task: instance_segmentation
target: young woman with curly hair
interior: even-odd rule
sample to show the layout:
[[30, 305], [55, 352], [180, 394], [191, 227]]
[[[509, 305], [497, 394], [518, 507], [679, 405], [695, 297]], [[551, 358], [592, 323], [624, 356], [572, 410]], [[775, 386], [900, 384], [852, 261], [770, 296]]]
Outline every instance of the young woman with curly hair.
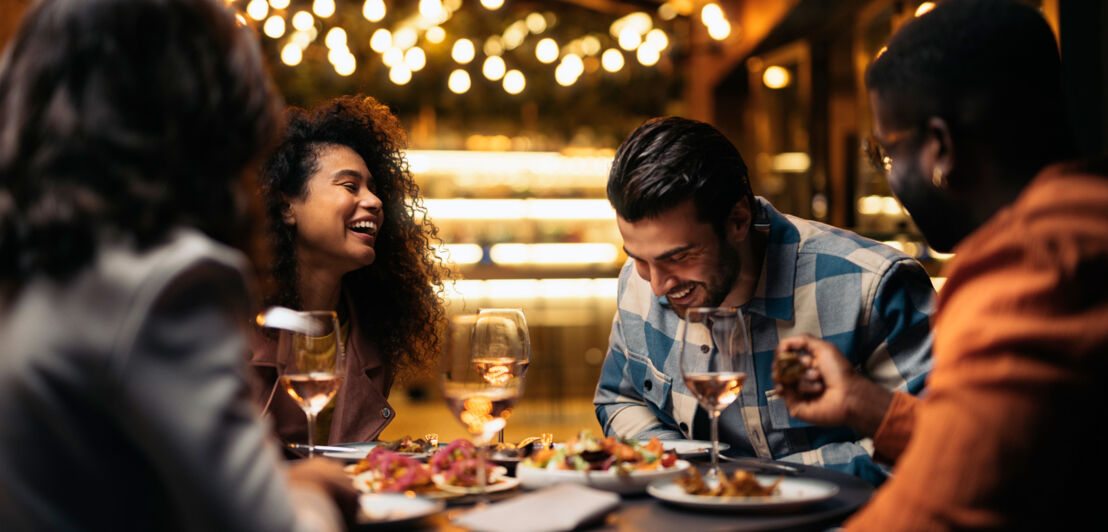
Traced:
[[[382, 104], [372, 98], [344, 96], [310, 109], [290, 108], [285, 136], [263, 169], [262, 182], [272, 254], [272, 284], [266, 303], [301, 310], [335, 310], [339, 315], [341, 335], [346, 347], [347, 371], [334, 403], [319, 416], [316, 442], [368, 441], [375, 438], [396, 415], [387, 399], [397, 375], [422, 369], [437, 355], [439, 327], [444, 317], [441, 294], [446, 271], [430, 245], [438, 233], [428, 218], [402, 152], [405, 136], [397, 118]], [[263, 383], [258, 399], [273, 418], [278, 435], [286, 442], [306, 442], [307, 421], [301, 409], [277, 385], [276, 340], [258, 330], [251, 360]]]

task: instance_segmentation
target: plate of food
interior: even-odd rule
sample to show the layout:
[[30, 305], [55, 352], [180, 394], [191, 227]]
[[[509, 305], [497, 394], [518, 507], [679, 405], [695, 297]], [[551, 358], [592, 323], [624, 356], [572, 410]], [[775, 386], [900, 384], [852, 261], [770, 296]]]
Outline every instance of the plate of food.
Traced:
[[331, 458], [343, 460], [361, 460], [371, 451], [378, 447], [389, 450], [420, 460], [424, 460], [430, 457], [432, 452], [438, 448], [437, 435], [428, 435], [422, 438], [414, 439], [409, 436], [395, 440], [339, 444], [325, 447], [324, 456]]
[[565, 483], [576, 483], [619, 493], [642, 493], [651, 482], [673, 478], [689, 467], [689, 462], [678, 459], [676, 454], [664, 449], [661, 441], [655, 438], [644, 444], [636, 440], [622, 440], [610, 437], [597, 439], [588, 431], [582, 431], [578, 436], [561, 445], [557, 445], [552, 449], [541, 449], [519, 463], [516, 470], [516, 476], [524, 487], [534, 489]]
[[664, 501], [682, 506], [699, 509], [740, 511], [791, 510], [828, 499], [838, 493], [839, 489], [834, 483], [816, 479], [767, 475], [757, 475], [741, 469], [735, 471], [720, 482], [705, 480], [695, 468], [689, 468], [684, 474], [673, 478], [651, 483], [646, 489], [649, 494]]
[[361, 525], [397, 525], [414, 521], [443, 510], [445, 506], [445, 502], [441, 500], [434, 500], [412, 494], [390, 493], [372, 493], [359, 496], [359, 505], [360, 509], [356, 519], [357, 523]]
[[[712, 444], [710, 441], [697, 440], [661, 440], [664, 450], [675, 453], [680, 458], [706, 456], [711, 452]], [[719, 442], [719, 451], [722, 452], [729, 449], [730, 445], [724, 442]], [[649, 440], [640, 440], [640, 444], [646, 445]]]
[[[413, 457], [380, 447], [371, 450], [367, 456], [355, 464], [347, 465], [346, 472], [351, 475], [356, 488], [366, 493], [411, 493], [434, 499], [449, 498], [476, 492], [478, 484], [477, 467], [474, 446], [469, 440], [459, 439], [436, 451], [426, 465]], [[519, 480], [507, 476], [504, 468], [489, 464], [485, 471], [486, 491], [491, 493], [513, 489], [519, 485]]]

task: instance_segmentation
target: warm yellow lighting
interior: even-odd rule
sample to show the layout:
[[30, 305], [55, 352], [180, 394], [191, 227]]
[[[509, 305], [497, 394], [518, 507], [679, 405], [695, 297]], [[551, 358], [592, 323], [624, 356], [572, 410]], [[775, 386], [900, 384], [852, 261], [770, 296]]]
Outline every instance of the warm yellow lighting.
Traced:
[[483, 50], [486, 56], [502, 55], [504, 51], [504, 46], [501, 37], [498, 35], [493, 35], [487, 38], [483, 46]]
[[506, 72], [506, 62], [499, 56], [490, 56], [483, 62], [482, 72], [485, 77], [491, 81], [496, 81], [502, 78]]
[[353, 55], [346, 51], [346, 53], [337, 56], [332, 63], [336, 72], [337, 73], [342, 76], [350, 76], [356, 69], [356, 61]]
[[456, 40], [452, 48], [451, 56], [458, 64], [467, 64], [473, 60], [475, 56], [475, 49], [473, 43], [468, 39], [463, 38]]
[[290, 38], [290, 42], [295, 44], [302, 50], [306, 48], [314, 39], [312, 35], [306, 32], [299, 31], [292, 34]]
[[401, 62], [390, 68], [389, 77], [390, 81], [397, 85], [404, 85], [411, 81], [412, 77], [411, 70]]
[[284, 35], [286, 27], [284, 19], [278, 15], [274, 15], [267, 19], [263, 26], [263, 32], [270, 38], [276, 39]]
[[783, 152], [777, 154], [772, 157], [770, 165], [771, 171], [785, 173], [802, 173], [807, 171], [810, 167], [810, 158], [808, 154], [803, 152]]
[[528, 14], [525, 20], [526, 28], [532, 33], [537, 34], [541, 33], [547, 29], [547, 22], [545, 18], [542, 14], [535, 12]]
[[291, 42], [282, 47], [281, 56], [282, 62], [289, 66], [296, 66], [302, 61], [302, 50], [296, 43]]
[[730, 35], [731, 31], [730, 23], [725, 20], [722, 20], [707, 27], [708, 33], [710, 37], [716, 40], [724, 40]]
[[521, 20], [519, 20], [510, 25], [505, 31], [501, 37], [505, 47], [509, 50], [511, 50], [521, 45], [528, 35], [528, 31], [525, 22]]
[[344, 29], [336, 26], [330, 29], [327, 33], [324, 40], [325, 44], [328, 48], [345, 48], [347, 45], [347, 35]]
[[658, 14], [660, 18], [667, 21], [672, 20], [678, 16], [678, 13], [676, 9], [670, 2], [667, 2], [658, 7]]
[[618, 260], [619, 256], [618, 250], [615, 245], [608, 243], [553, 243], [533, 244], [512, 243], [493, 245], [490, 249], [490, 256], [493, 262], [500, 264], [605, 264], [612, 263]]
[[327, 18], [334, 14], [335, 10], [335, 5], [333, 0], [314, 0], [312, 10], [315, 14], [321, 18]]
[[503, 87], [506, 92], [515, 95], [521, 93], [524, 89], [526, 85], [526, 81], [525, 77], [521, 71], [513, 69], [506, 72], [503, 79]]
[[290, 0], [269, 0], [270, 6], [275, 9], [285, 9], [290, 5]]
[[[606, 199], [529, 199], [525, 200], [425, 199], [424, 203], [432, 220], [447, 219], [489, 220], [524, 219], [549, 220], [553, 219], [568, 220], [615, 220], [615, 212]], [[487, 164], [497, 164], [498, 159], [492, 158]]]
[[311, 14], [305, 11], [299, 11], [292, 17], [292, 24], [294, 28], [300, 31], [307, 31], [314, 27], [314, 19]]
[[767, 67], [763, 74], [762, 79], [765, 86], [771, 89], [780, 89], [788, 86], [791, 81], [791, 76], [788, 70], [780, 66], [775, 66]]
[[882, 207], [881, 209], [882, 213], [889, 215], [895, 215], [902, 214], [903, 210], [900, 204], [895, 197], [884, 197], [882, 200]]
[[669, 43], [668, 38], [663, 30], [656, 28], [649, 31], [646, 35], [645, 42], [660, 51], [665, 49]]
[[425, 37], [428, 42], [435, 44], [439, 44], [445, 40], [446, 33], [444, 29], [440, 26], [435, 26], [428, 29], [425, 33]]
[[382, 56], [382, 61], [386, 66], [393, 67], [397, 66], [403, 63], [404, 59], [404, 51], [397, 47], [390, 47]]
[[364, 18], [371, 22], [378, 22], [384, 18], [386, 14], [386, 7], [383, 0], [366, 0], [363, 6], [362, 14]]
[[390, 31], [384, 28], [380, 28], [373, 33], [370, 40], [370, 46], [372, 50], [380, 54], [388, 50], [392, 45], [392, 36]]
[[246, 14], [256, 21], [264, 20], [268, 14], [269, 6], [265, 0], [251, 0], [246, 6]]
[[418, 40], [418, 32], [412, 27], [404, 27], [395, 31], [393, 35], [393, 44], [405, 50], [415, 45]]
[[600, 40], [596, 37], [592, 35], [587, 35], [581, 39], [581, 51], [586, 55], [593, 56], [601, 52], [602, 46]]
[[929, 247], [928, 252], [933, 258], [944, 261], [952, 258], [956, 255], [953, 253], [944, 253], [938, 252], [933, 249]]
[[[480, 186], [494, 180], [517, 188], [542, 189], [574, 187], [604, 189], [615, 150], [607, 149], [586, 154], [568, 155], [557, 152], [509, 151], [406, 150], [405, 154], [411, 171], [418, 176], [427, 176], [448, 174], [459, 186], [468, 187]], [[594, 205], [604, 209], [602, 218], [614, 221], [614, 215], [603, 199]], [[502, 149], [509, 149], [513, 143], [506, 138], [508, 146]], [[484, 147], [472, 150], [489, 150]]]
[[492, 10], [498, 9], [503, 6], [505, 0], [480, 0], [481, 5], [487, 9]]
[[448, 79], [448, 88], [453, 92], [457, 94], [462, 94], [468, 91], [471, 86], [471, 80], [469, 75], [465, 70], [455, 69], [450, 75]]
[[624, 60], [623, 55], [618, 49], [610, 48], [605, 50], [601, 58], [602, 67], [609, 72], [618, 72], [624, 65]]
[[536, 56], [539, 61], [547, 64], [557, 60], [559, 53], [559, 48], [555, 40], [551, 38], [543, 38], [536, 44], [535, 51]]
[[421, 70], [426, 64], [426, 56], [424, 51], [417, 46], [411, 48], [405, 52], [404, 62], [412, 72]]
[[420, 0], [418, 9], [421, 15], [429, 19], [437, 20], [444, 16], [445, 12], [442, 4], [440, 0]]
[[582, 59], [577, 54], [568, 54], [562, 58], [561, 64], [574, 76], [580, 76], [584, 71], [584, 67]]
[[646, 34], [654, 26], [651, 17], [646, 12], [635, 12], [624, 17], [626, 23], [626, 27], [630, 28], [641, 35]]
[[501, 300], [570, 299], [610, 300], [616, 297], [618, 286], [618, 278], [598, 278], [596, 279], [515, 279], [479, 280], [461, 280], [448, 283], [446, 290], [451, 300], [471, 302], [490, 299]]
[[914, 13], [915, 17], [919, 17], [928, 12], [932, 10], [935, 6], [934, 2], [927, 1], [920, 4]]
[[444, 244], [435, 248], [436, 254], [445, 262], [460, 265], [476, 264], [483, 258], [483, 249], [480, 245], [474, 244]]
[[882, 46], [876, 53], [874, 59], [876, 59], [882, 56], [887, 50], [887, 46]]
[[944, 285], [947, 279], [946, 277], [934, 277], [930, 279], [936, 292], [942, 291], [941, 290]]
[[858, 198], [858, 204], [857, 209], [860, 214], [869, 215], [879, 214], [882, 208], [883, 200], [882, 196], [871, 195]]
[[625, 27], [619, 32], [618, 39], [618, 43], [621, 48], [628, 51], [634, 50], [642, 43], [642, 36], [634, 29], [629, 27]]
[[652, 66], [658, 62], [660, 58], [660, 53], [658, 49], [648, 43], [645, 43], [637, 49], [636, 54], [637, 59], [643, 66]]
[[235, 15], [236, 23], [240, 26], [246, 26], [248, 23], [245, 17], [240, 13], [235, 13]]
[[709, 27], [721, 21], [726, 21], [724, 14], [720, 6], [716, 2], [711, 2], [704, 5], [701, 10], [701, 21], [705, 26]]
[[562, 86], [570, 86], [574, 84], [580, 76], [564, 63], [560, 63], [555, 70], [555, 81]]

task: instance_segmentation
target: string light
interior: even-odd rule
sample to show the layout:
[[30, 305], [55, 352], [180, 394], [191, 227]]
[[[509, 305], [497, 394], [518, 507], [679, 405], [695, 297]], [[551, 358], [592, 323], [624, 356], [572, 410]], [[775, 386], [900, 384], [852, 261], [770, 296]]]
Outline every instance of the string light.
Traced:
[[402, 63], [391, 67], [389, 76], [390, 80], [397, 85], [406, 85], [412, 78], [412, 74], [410, 69]]
[[390, 31], [384, 28], [380, 28], [373, 33], [370, 40], [370, 46], [373, 51], [381, 54], [388, 50], [392, 45], [392, 36]]
[[327, 18], [334, 14], [335, 10], [335, 5], [333, 0], [314, 0], [312, 11], [321, 18]]
[[274, 15], [267, 19], [263, 26], [263, 32], [270, 38], [276, 39], [284, 35], [286, 29], [285, 20], [278, 15]]
[[347, 35], [344, 29], [336, 26], [330, 29], [327, 33], [324, 40], [326, 46], [331, 49], [338, 48], [346, 48], [347, 44]]
[[503, 59], [499, 56], [490, 56], [483, 62], [482, 72], [487, 79], [491, 81], [496, 81], [502, 78], [506, 72], [506, 65]]
[[558, 59], [559, 52], [559, 48], [555, 40], [551, 38], [544, 38], [537, 43], [535, 49], [536, 58], [543, 63], [548, 64]]
[[525, 22], [527, 29], [533, 34], [538, 34], [544, 32], [547, 28], [547, 23], [545, 18], [541, 13], [533, 12], [526, 17]]
[[435, 26], [428, 29], [425, 33], [425, 37], [428, 42], [435, 44], [439, 44], [445, 40], [446, 33], [444, 29], [440, 26]]
[[419, 5], [419, 13], [423, 16], [429, 19], [437, 20], [445, 14], [444, 8], [440, 0], [420, 0]]
[[515, 95], [521, 93], [524, 89], [526, 85], [526, 81], [522, 72], [515, 69], [513, 69], [504, 74], [503, 83], [504, 90], [510, 94]]
[[459, 69], [455, 69], [450, 75], [448, 79], [448, 88], [453, 92], [457, 94], [462, 94], [468, 91], [471, 85], [471, 80], [469, 75], [465, 70]]
[[268, 14], [269, 6], [265, 0], [251, 0], [246, 7], [246, 14], [256, 21], [264, 20]]
[[404, 59], [404, 50], [394, 46], [387, 50], [382, 57], [382, 61], [386, 66], [395, 67], [403, 63]]
[[773, 89], [779, 89], [787, 87], [791, 80], [790, 74], [788, 70], [780, 66], [774, 66], [767, 67], [763, 74], [763, 82], [766, 87]]
[[592, 35], [587, 35], [581, 39], [581, 46], [582, 52], [586, 55], [593, 56], [601, 52], [602, 45], [598, 38]]
[[418, 33], [413, 27], [405, 27], [395, 31], [393, 35], [393, 44], [405, 50], [415, 45], [418, 40]]
[[660, 53], [657, 48], [648, 44], [644, 44], [637, 49], [636, 56], [640, 63], [645, 66], [652, 66], [658, 62], [660, 58]]
[[421, 70], [426, 64], [426, 56], [423, 50], [417, 46], [409, 49], [405, 52], [404, 61], [405, 65], [412, 71], [415, 72]]
[[475, 49], [473, 43], [468, 39], [463, 38], [456, 40], [452, 48], [451, 56], [458, 64], [467, 64], [473, 60], [475, 56]]
[[623, 54], [618, 49], [610, 48], [605, 50], [601, 57], [601, 64], [604, 69], [609, 72], [617, 72], [623, 68], [624, 64]]
[[371, 22], [378, 22], [384, 18], [386, 14], [386, 7], [383, 0], [366, 0], [363, 6], [362, 14], [364, 18]]
[[282, 48], [281, 55], [282, 62], [289, 66], [296, 66], [302, 61], [302, 50], [295, 42], [288, 43]]
[[290, 4], [290, 0], [269, 0], [270, 6], [274, 9], [282, 10], [288, 8], [289, 4]]
[[300, 31], [306, 31], [310, 28], [314, 27], [314, 19], [312, 15], [305, 11], [298, 11], [292, 18], [292, 24], [294, 28]]
[[496, 10], [503, 6], [504, 2], [503, 0], [481, 0], [480, 2], [483, 7], [490, 10]]

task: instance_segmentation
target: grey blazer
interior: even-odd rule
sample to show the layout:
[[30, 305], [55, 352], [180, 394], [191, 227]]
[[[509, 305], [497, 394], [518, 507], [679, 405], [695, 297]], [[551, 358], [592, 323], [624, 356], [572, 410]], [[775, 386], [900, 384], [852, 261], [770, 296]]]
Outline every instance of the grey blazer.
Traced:
[[121, 243], [104, 242], [92, 263], [62, 283], [40, 275], [9, 299], [0, 299], [0, 522], [5, 530], [141, 529], [226, 530], [283, 530], [299, 528], [278, 451], [249, 397], [244, 360], [248, 294], [244, 257], [195, 231], [176, 229], [165, 243], [140, 253]]

